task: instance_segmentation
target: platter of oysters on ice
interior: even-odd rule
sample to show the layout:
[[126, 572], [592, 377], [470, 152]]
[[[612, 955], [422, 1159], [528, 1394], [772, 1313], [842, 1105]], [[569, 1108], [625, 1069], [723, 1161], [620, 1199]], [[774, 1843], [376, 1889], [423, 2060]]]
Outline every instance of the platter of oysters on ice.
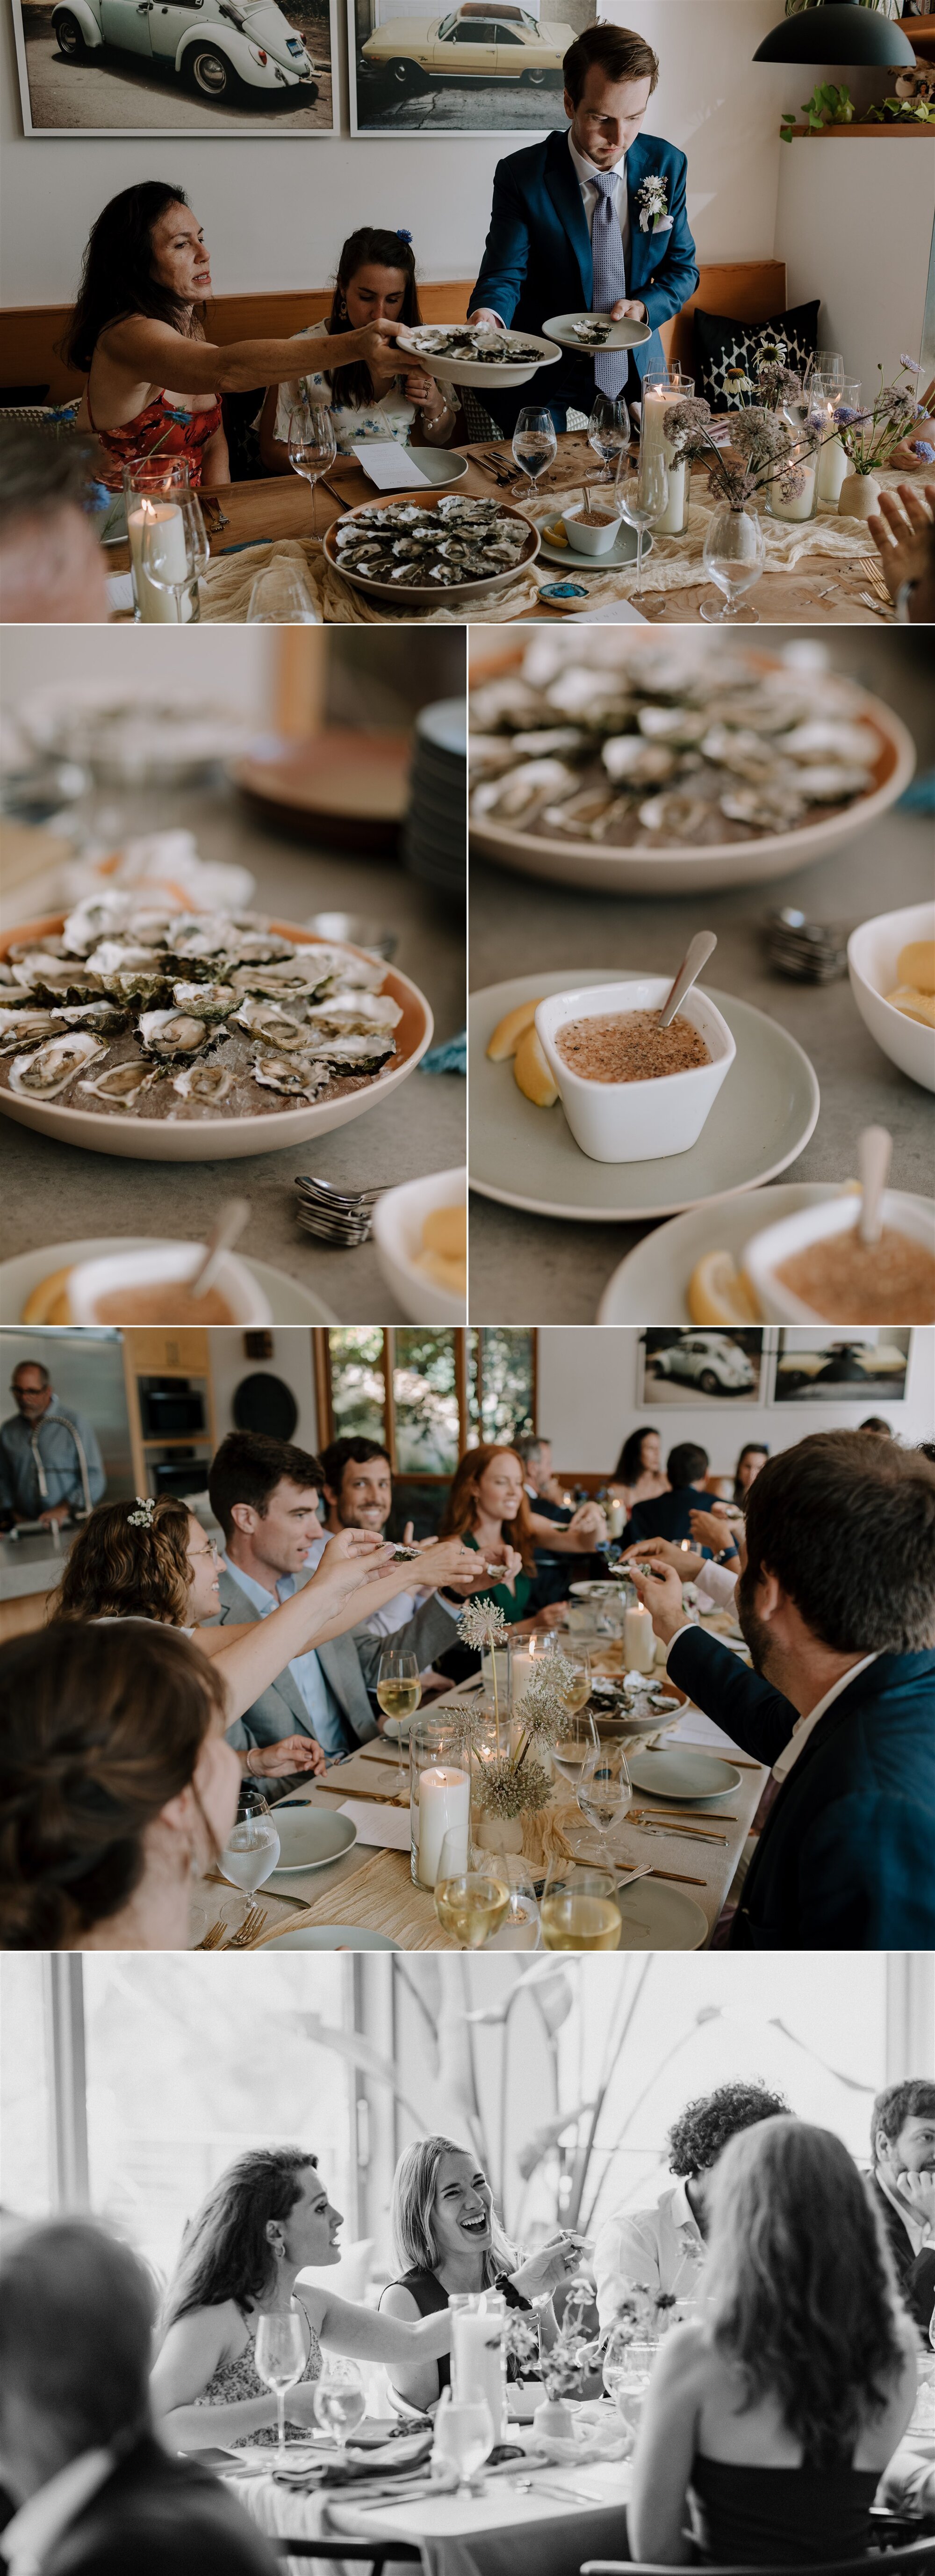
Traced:
[[448, 495], [422, 501], [408, 495], [359, 505], [328, 529], [323, 546], [330, 564], [356, 588], [404, 611], [438, 604], [459, 605], [482, 591], [502, 588], [531, 565], [539, 551], [539, 534], [519, 512], [500, 501]]
[[397, 333], [397, 347], [418, 357], [437, 381], [481, 387], [494, 381], [501, 386], [516, 386], [529, 380], [541, 367], [556, 364], [561, 354], [553, 339], [525, 332], [481, 324], [428, 324], [403, 328]]
[[480, 851], [523, 873], [618, 892], [686, 892], [768, 880], [786, 874], [857, 834], [900, 796], [913, 772], [915, 755], [911, 737], [892, 709], [848, 679], [705, 635], [660, 641], [597, 629], [589, 636], [541, 633], [524, 647], [473, 652], [469, 752], [471, 835]]
[[429, 1004], [408, 978], [367, 953], [249, 913], [228, 916], [148, 909], [138, 894], [110, 892], [88, 898], [67, 916], [10, 932], [0, 944], [0, 1109], [21, 1122], [92, 1150], [146, 1159], [205, 1160], [289, 1146], [360, 1116], [412, 1072], [432, 1039]]

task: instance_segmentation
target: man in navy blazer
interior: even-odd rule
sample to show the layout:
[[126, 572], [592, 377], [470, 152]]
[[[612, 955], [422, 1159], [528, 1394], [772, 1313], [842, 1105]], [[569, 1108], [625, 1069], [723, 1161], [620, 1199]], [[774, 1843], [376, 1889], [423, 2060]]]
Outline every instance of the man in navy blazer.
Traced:
[[[490, 227], [470, 316], [541, 334], [544, 320], [557, 313], [595, 310], [592, 236], [599, 176], [616, 173], [611, 202], [619, 225], [626, 292], [611, 306], [615, 318], [631, 316], [652, 325], [652, 336], [631, 354], [626, 391], [638, 398], [642, 376], [666, 365], [657, 327], [683, 307], [698, 285], [694, 246], [686, 218], [686, 156], [670, 144], [640, 131], [658, 78], [658, 59], [643, 39], [625, 28], [603, 24], [587, 28], [564, 56], [565, 109], [570, 129], [507, 157], [496, 168]], [[595, 397], [595, 359], [563, 351], [561, 362], [515, 392], [491, 393], [489, 404], [505, 432], [511, 432], [520, 408], [532, 400], [546, 403], [563, 430], [569, 405], [589, 414]]]
[[678, 1573], [659, 1564], [650, 1576], [629, 1568], [666, 1647], [669, 1676], [739, 1746], [770, 1767], [778, 1789], [744, 1881], [731, 1935], [731, 1946], [750, 1948], [930, 1949], [935, 1942], [935, 1470], [923, 1455], [864, 1432], [813, 1435], [768, 1461], [747, 1496], [747, 1564], [737, 1586], [737, 1613], [756, 1668], [749, 1673], [730, 1650], [685, 1621]]

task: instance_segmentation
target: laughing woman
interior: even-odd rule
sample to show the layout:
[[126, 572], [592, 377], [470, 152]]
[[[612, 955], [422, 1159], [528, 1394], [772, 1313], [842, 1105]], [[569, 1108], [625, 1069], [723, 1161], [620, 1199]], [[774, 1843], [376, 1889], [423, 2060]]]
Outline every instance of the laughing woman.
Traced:
[[[211, 291], [210, 259], [202, 230], [182, 191], [154, 180], [131, 186], [108, 203], [91, 229], [78, 297], [63, 344], [66, 361], [88, 377], [78, 423], [96, 433], [102, 454], [102, 480], [119, 490], [123, 466], [154, 456], [186, 459], [191, 485], [219, 486], [229, 481], [229, 462], [221, 415], [221, 394], [285, 381], [295, 373], [295, 341], [263, 338], [217, 346], [206, 339], [200, 308]], [[365, 326], [321, 341], [320, 363], [379, 365], [396, 334], [393, 321], [367, 317]]]
[[[393, 2182], [393, 2228], [397, 2259], [407, 2269], [382, 2293], [381, 2312], [404, 2323], [418, 2317], [428, 2320], [445, 2313], [450, 2295], [496, 2288], [511, 2308], [529, 2309], [537, 2301], [541, 2339], [548, 2348], [557, 2332], [551, 2295], [580, 2263], [580, 2242], [568, 2234], [557, 2236], [521, 2265], [496, 2223], [489, 2183], [474, 2155], [446, 2138], [437, 2136], [414, 2142], [401, 2156]], [[408, 2403], [423, 2410], [435, 2404], [451, 2380], [447, 2348], [436, 2360], [413, 2350], [411, 2362], [393, 2372], [393, 2384]]]
[[314, 2429], [314, 2386], [322, 2371], [322, 2349], [404, 2370], [430, 2367], [449, 2350], [451, 2325], [447, 2310], [408, 2322], [351, 2303], [297, 2277], [308, 2269], [317, 2272], [340, 2261], [341, 2214], [331, 2205], [314, 2156], [295, 2147], [247, 2151], [218, 2179], [192, 2224], [167, 2295], [163, 2340], [152, 2376], [153, 2403], [162, 2436], [172, 2450], [197, 2450], [210, 2439], [226, 2446], [271, 2445], [276, 2438], [277, 2401], [258, 2375], [254, 2353], [259, 2318], [297, 2308], [306, 2352], [302, 2377], [288, 2393], [288, 2428], [294, 2435]]

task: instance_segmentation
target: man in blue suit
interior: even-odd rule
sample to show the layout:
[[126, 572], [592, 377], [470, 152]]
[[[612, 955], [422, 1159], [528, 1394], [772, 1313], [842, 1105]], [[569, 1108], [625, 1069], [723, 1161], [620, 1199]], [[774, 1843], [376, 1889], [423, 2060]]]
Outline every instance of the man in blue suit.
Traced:
[[640, 131], [658, 78], [658, 60], [646, 41], [627, 29], [602, 23], [585, 30], [564, 56], [565, 106], [569, 129], [508, 157], [496, 169], [491, 219], [481, 271], [474, 293], [471, 318], [541, 333], [544, 320], [559, 312], [607, 311], [651, 324], [652, 336], [633, 353], [567, 354], [531, 385], [491, 396], [503, 432], [511, 432], [520, 408], [535, 398], [548, 404], [558, 428], [565, 429], [568, 406], [590, 413], [596, 390], [638, 397], [644, 373], [666, 365], [657, 326], [679, 311], [699, 283], [686, 212], [686, 158], [672, 145]]
[[684, 1620], [679, 1574], [659, 1563], [648, 1577], [629, 1567], [666, 1646], [669, 1677], [739, 1745], [771, 1768], [778, 1788], [744, 1881], [731, 1935], [732, 1946], [747, 1948], [931, 1949], [935, 1943], [935, 1470], [922, 1454], [863, 1432], [816, 1434], [767, 1461], [747, 1496], [747, 1562], [737, 1588], [737, 1614], [756, 1669], [749, 1674], [731, 1651]]

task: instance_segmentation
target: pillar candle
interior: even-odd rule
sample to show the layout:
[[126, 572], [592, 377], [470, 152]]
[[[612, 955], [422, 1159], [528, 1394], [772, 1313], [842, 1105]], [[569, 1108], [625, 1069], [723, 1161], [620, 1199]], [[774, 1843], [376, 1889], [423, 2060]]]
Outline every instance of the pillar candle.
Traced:
[[466, 2403], [479, 2396], [485, 2398], [490, 2409], [496, 2441], [503, 2437], [505, 2375], [500, 2321], [496, 2313], [491, 2314], [482, 2299], [466, 2311], [455, 2310], [452, 2320], [452, 2369], [454, 2403]]
[[836, 508], [844, 481], [849, 470], [849, 462], [839, 436], [834, 436], [826, 440], [820, 451], [818, 463], [818, 500]]
[[434, 1890], [444, 1835], [455, 1827], [463, 1834], [463, 1853], [460, 1866], [467, 1869], [470, 1803], [470, 1781], [467, 1771], [440, 1766], [423, 1770], [419, 1777], [418, 1826], [418, 1873], [420, 1884]]
[[611, 1499], [606, 1508], [609, 1534], [612, 1539], [619, 1538], [622, 1534], [626, 1518], [624, 1506], [620, 1500]]
[[686, 503], [686, 464], [673, 462], [665, 436], [665, 416], [668, 408], [673, 408], [685, 398], [680, 392], [672, 388], [659, 387], [644, 390], [642, 404], [641, 458], [664, 451], [668, 467], [668, 498], [665, 512], [653, 525], [653, 534], [680, 534], [684, 526]]
[[801, 493], [787, 500], [781, 496], [778, 480], [772, 481], [769, 487], [769, 512], [773, 518], [788, 522], [806, 522], [813, 514], [816, 469], [815, 462], [803, 462], [801, 468], [804, 479], [804, 487]]
[[[176, 600], [171, 590], [163, 589], [148, 580], [142, 561], [143, 538], [145, 527], [153, 521], [164, 523], [164, 545], [162, 550], [165, 569], [173, 579], [184, 580], [187, 572], [187, 560], [181, 511], [171, 501], [161, 502], [143, 502], [128, 514], [127, 524], [135, 591], [141, 622], [178, 623]], [[191, 603], [187, 598], [182, 601], [183, 623], [192, 615]]]
[[640, 1605], [635, 1608], [627, 1608], [624, 1620], [624, 1652], [627, 1668], [643, 1672], [651, 1671], [654, 1663], [655, 1642], [650, 1611], [645, 1606]]
[[510, 1663], [513, 1710], [517, 1712], [535, 1666], [542, 1659], [520, 1647], [511, 1648]]

